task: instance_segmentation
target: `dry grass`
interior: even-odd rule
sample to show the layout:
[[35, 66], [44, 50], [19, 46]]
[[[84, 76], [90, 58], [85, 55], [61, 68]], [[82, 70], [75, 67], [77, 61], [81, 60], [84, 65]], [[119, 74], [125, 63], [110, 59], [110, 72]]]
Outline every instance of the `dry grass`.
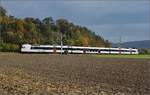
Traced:
[[31, 54], [1, 53], [0, 56], [0, 92], [3, 95], [149, 95], [150, 93], [150, 75], [149, 77], [150, 72], [149, 68], [150, 66], [149, 59], [127, 59], [123, 58], [123, 59], [118, 58], [118, 59], [109, 58], [109, 59], [105, 58], [101, 58], [88, 55], [64, 55], [62, 56], [58, 55], [36, 54]]

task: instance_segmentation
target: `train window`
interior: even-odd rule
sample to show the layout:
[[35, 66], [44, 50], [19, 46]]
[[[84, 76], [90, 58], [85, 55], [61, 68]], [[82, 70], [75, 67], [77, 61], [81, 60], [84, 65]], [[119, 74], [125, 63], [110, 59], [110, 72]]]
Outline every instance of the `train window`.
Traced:
[[84, 50], [86, 49], [75, 48], [71, 48], [68, 50]]
[[27, 48], [24, 46], [22, 46], [22, 48]]
[[40, 49], [49, 50], [54, 48], [48, 47], [31, 47], [31, 49]]
[[[67, 47], [63, 47], [63, 50], [75, 50], [84, 51], [95, 52], [100, 51], [113, 52], [136, 52], [136, 50], [121, 50], [117, 49], [119, 50], [115, 49], [98, 49], [84, 48], [77, 48]], [[56, 49], [57, 50], [61, 50], [61, 47], [44, 47], [36, 46], [32, 46], [31, 49], [37, 49], [50, 50]], [[23, 46], [22, 48], [24, 48]]]
[[134, 50], [120, 50], [108, 49], [100, 49], [100, 51], [105, 51], [118, 52], [137, 52]]
[[100, 51], [111, 51], [108, 49], [100, 49]]

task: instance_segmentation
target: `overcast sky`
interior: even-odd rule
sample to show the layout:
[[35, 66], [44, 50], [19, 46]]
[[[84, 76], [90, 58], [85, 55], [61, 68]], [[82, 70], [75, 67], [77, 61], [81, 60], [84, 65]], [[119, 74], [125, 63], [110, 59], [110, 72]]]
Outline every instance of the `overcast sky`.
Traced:
[[120, 35], [121, 37], [123, 42], [130, 41], [142, 40], [146, 40], [149, 39], [149, 15], [150, 17], [149, 8], [149, 0], [90, 0], [59, 0], [10, 0], [2, 0], [1, 5], [7, 10], [8, 14], [21, 18], [28, 17], [33, 17], [42, 19], [49, 16], [53, 17], [54, 20], [61, 18], [64, 18], [78, 25], [86, 26], [88, 28], [97, 34], [102, 36], [105, 39], [107, 39], [112, 42], [118, 42], [119, 40]]

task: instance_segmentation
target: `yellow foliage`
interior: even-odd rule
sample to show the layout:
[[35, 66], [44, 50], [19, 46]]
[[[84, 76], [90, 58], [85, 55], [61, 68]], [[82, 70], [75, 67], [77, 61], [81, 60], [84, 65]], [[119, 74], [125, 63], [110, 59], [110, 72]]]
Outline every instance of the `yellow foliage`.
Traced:
[[17, 32], [23, 32], [24, 30], [24, 21], [20, 19], [16, 21], [16, 28]]
[[82, 41], [83, 46], [88, 46], [89, 44], [89, 38], [88, 37], [84, 37], [83, 36]]

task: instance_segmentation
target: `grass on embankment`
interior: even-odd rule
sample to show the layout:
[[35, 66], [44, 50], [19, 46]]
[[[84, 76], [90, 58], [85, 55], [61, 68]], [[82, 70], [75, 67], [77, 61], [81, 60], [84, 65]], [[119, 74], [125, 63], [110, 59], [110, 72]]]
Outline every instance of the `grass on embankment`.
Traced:
[[[119, 54], [118, 55], [116, 54], [94, 54], [91, 56], [102, 58], [129, 58], [142, 59], [150, 59], [150, 55], [146, 54], [130, 55], [125, 55], [121, 54], [123, 55]], [[0, 52], [0, 55], [15, 55], [13, 56], [18, 55], [18, 56], [23, 54], [20, 53], [18, 53], [10, 52], [12, 53], [8, 52]], [[57, 54], [51, 54], [51, 56], [56, 56]], [[32, 53], [30, 54], [26, 54], [29, 55], [34, 55]], [[45, 54], [43, 55], [47, 55], [49, 54]], [[73, 55], [75, 54], [71, 54], [69, 55]], [[38, 55], [37, 53], [36, 55]], [[59, 55], [60, 54], [58, 54], [58, 55]]]
[[150, 58], [150, 55], [106, 55], [102, 54], [104, 55], [96, 55], [96, 57], [107, 58], [133, 58], [142, 59], [146, 59]]

